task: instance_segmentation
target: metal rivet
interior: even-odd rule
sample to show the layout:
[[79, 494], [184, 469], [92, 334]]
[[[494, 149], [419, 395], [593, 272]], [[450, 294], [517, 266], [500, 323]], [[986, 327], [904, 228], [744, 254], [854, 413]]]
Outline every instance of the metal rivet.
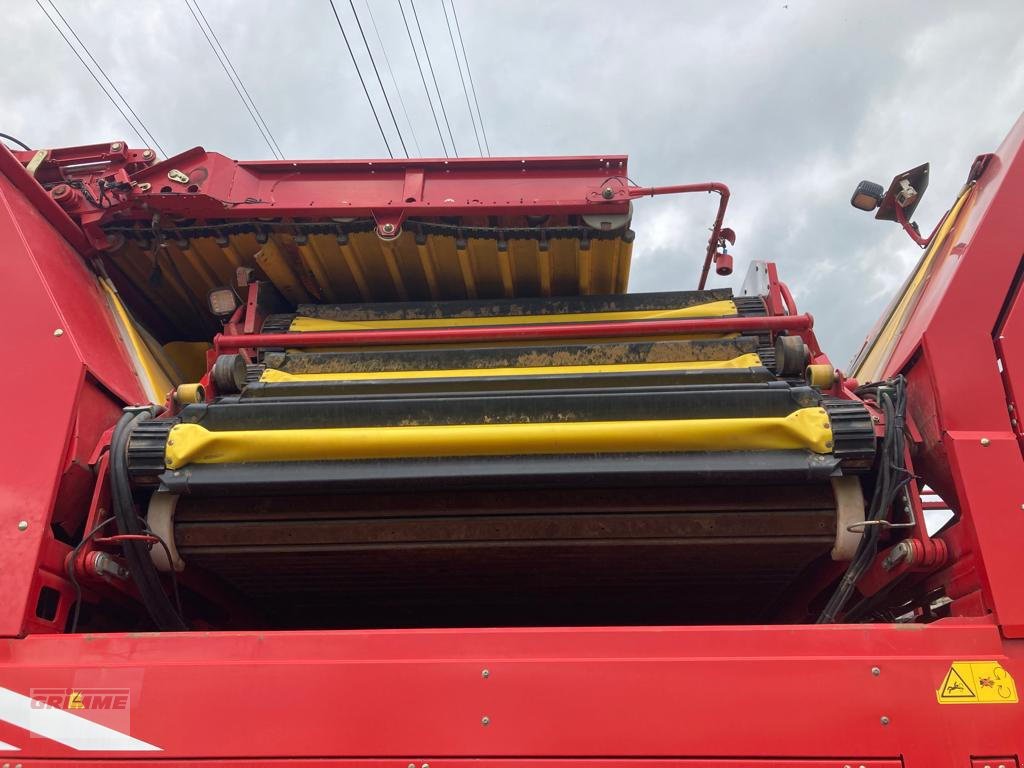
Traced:
[[871, 672], [871, 674], [875, 676], [879, 676], [880, 674], [880, 668], [876, 666], [877, 667], [872, 667]]
[[143, 153], [143, 157], [147, 159], [152, 157], [153, 155], [153, 151], [149, 149], [146, 149]]
[[488, 669], [483, 669], [481, 673], [481, 674], [483, 678], [487, 678], [491, 675]]
[[481, 720], [481, 725], [485, 726], [489, 725], [490, 720], [488, 716], [484, 716]]
[[120, 151], [123, 145], [119, 142], [114, 142], [111, 146], [112, 151]]
[[408, 768], [416, 768], [416, 765], [413, 763], [409, 763], [407, 767]]
[[602, 191], [602, 197], [605, 199], [612, 199], [614, 195], [614, 190], [610, 187], [605, 187]]
[[427, 763], [423, 763], [421, 766], [421, 768], [430, 768], [429, 764]]
[[886, 726], [888, 726], [890, 722], [890, 718], [887, 716], [882, 716], [880, 719], [881, 725]]
[[982, 447], [987, 447], [990, 445], [990, 439], [986, 437], [984, 437], [979, 440]]
[[18, 521], [17, 527], [19, 531], [25, 531], [29, 528], [29, 523], [25, 520]]
[[58, 328], [53, 331], [53, 336], [58, 337], [62, 336], [64, 334], [64, 330], [60, 328]]

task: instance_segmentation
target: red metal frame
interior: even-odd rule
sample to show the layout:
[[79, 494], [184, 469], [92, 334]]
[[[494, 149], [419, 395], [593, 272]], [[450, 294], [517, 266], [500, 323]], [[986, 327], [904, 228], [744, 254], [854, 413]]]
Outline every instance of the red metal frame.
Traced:
[[[941, 570], [917, 575], [925, 588], [942, 587], [954, 601], [952, 616], [930, 624], [375, 631], [64, 635], [33, 614], [40, 586], [67, 589], [62, 570], [69, 550], [47, 532], [57, 494], [72, 488], [77, 456], [102, 438], [98, 415], [143, 398], [106, 307], [80, 256], [104, 244], [100, 227], [109, 213], [67, 193], [46, 195], [23, 169], [34, 154], [0, 152], [0, 271], [8, 297], [7, 375], [0, 377], [9, 430], [0, 470], [5, 512], [0, 518], [0, 634], [10, 639], [0, 646], [0, 743], [24, 767], [118, 758], [119, 764], [248, 764], [270, 760], [390, 768], [459, 768], [463, 765], [599, 768], [729, 766], [1013, 766], [1024, 751], [1024, 705], [940, 705], [935, 697], [953, 661], [995, 661], [1024, 684], [1024, 600], [1015, 542], [1024, 541], [1024, 468], [1015, 407], [1024, 360], [1020, 272], [1024, 241], [1018, 215], [1024, 196], [1024, 120], [994, 155], [938, 257], [884, 370], [909, 379], [915, 469], [959, 512], [958, 521], [940, 536], [949, 560]], [[54, 152], [36, 168], [36, 179], [56, 185], [69, 164], [102, 163], [121, 215], [143, 217], [142, 201], [167, 215], [215, 217], [373, 215], [381, 227], [424, 212], [473, 215], [586, 212], [596, 192], [612, 212], [624, 212], [638, 188], [602, 197], [610, 178], [625, 176], [625, 160], [559, 160], [362, 163], [237, 163], [198, 149], [155, 165], [121, 144]], [[81, 751], [4, 720], [4, 697], [41, 688], [128, 688], [132, 736], [160, 748], [160, 752]], [[206, 167], [210, 186], [200, 192], [159, 192], [170, 169], [192, 172]], [[788, 322], [801, 322], [788, 292], [774, 279], [769, 311]], [[726, 189], [715, 226], [709, 252], [719, 244]], [[221, 346], [256, 337], [222, 336]], [[75, 171], [94, 184], [94, 170]]]
[[240, 335], [219, 335], [214, 338], [215, 349], [220, 352], [251, 348], [283, 347], [308, 348], [359, 345], [406, 345], [481, 341], [540, 340], [567, 339], [584, 337], [595, 338], [713, 333], [730, 333], [748, 331], [809, 331], [813, 326], [813, 317], [807, 313], [793, 316], [769, 317], [686, 318], [648, 321], [569, 323], [547, 325], [514, 325], [407, 330], [318, 332]]
[[[628, 214], [630, 200], [646, 196], [716, 192], [720, 198], [698, 284], [703, 289], [718, 247], [722, 245], [723, 222], [730, 192], [721, 182], [639, 188], [628, 181], [626, 156], [570, 157], [283, 161], [239, 162], [198, 147], [156, 164], [152, 150], [129, 150], [123, 141], [111, 144], [47, 151], [34, 173], [50, 190], [46, 205], [71, 212], [78, 218], [92, 248], [103, 250], [108, 245], [103, 223], [139, 220], [148, 226], [154, 215], [231, 221], [262, 216], [295, 218], [372, 217], [382, 238], [397, 237], [405, 220], [419, 216], [476, 218], [498, 215], [531, 215]], [[35, 152], [16, 152], [12, 154], [26, 166], [37, 159]], [[81, 192], [62, 182], [65, 178], [81, 184]], [[41, 197], [38, 185], [29, 185], [35, 198]]]

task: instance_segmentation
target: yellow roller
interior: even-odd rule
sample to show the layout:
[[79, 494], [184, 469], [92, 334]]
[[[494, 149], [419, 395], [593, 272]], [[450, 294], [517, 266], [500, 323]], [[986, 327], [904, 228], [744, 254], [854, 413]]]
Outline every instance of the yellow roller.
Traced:
[[295, 374], [268, 368], [261, 375], [260, 381], [270, 383], [310, 381], [343, 381], [399, 379], [457, 378], [495, 376], [525, 376], [579, 374], [599, 374], [610, 373], [747, 368], [759, 366], [763, 363], [755, 352], [729, 359], [717, 361], [698, 361], [566, 366], [485, 368], [369, 372], [334, 372]]
[[597, 313], [573, 313], [553, 315], [538, 315], [438, 318], [411, 320], [340, 321], [298, 316], [294, 318], [289, 328], [291, 332], [378, 330], [417, 328], [516, 325], [591, 322], [657, 320], [696, 317], [719, 317], [736, 315], [738, 311], [733, 300], [722, 300], [694, 306], [669, 310], [645, 310]]
[[804, 408], [783, 417], [756, 418], [506, 424], [271, 430], [210, 431], [197, 424], [178, 424], [172, 428], [166, 445], [165, 464], [171, 470], [194, 464], [207, 464], [511, 455], [551, 455], [593, 453], [743, 451], [802, 449], [825, 455], [832, 446], [832, 432], [824, 409]]

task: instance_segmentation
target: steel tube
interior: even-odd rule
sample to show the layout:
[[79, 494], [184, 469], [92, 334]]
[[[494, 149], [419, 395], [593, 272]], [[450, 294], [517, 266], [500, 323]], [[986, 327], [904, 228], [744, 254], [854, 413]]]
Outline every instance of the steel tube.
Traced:
[[459, 343], [485, 341], [548, 340], [575, 338], [609, 338], [654, 335], [780, 331], [800, 332], [813, 328], [813, 317], [807, 313], [793, 316], [694, 318], [646, 321], [591, 322], [538, 325], [442, 328], [261, 334], [245, 335], [217, 335], [213, 341], [218, 352], [243, 348], [260, 348], [275, 347], [300, 348], [414, 344]]

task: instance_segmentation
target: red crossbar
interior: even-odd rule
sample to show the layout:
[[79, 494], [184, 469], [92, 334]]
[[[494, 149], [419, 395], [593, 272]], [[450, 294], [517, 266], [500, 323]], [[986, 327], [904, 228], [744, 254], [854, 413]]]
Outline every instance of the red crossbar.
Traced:
[[217, 335], [214, 341], [217, 352], [242, 348], [290, 347], [297, 348], [382, 345], [454, 343], [484, 341], [550, 340], [574, 338], [607, 338], [637, 336], [707, 333], [806, 331], [813, 327], [813, 317], [807, 313], [789, 316], [751, 317], [691, 318], [644, 321], [586, 322], [539, 325], [520, 325], [384, 330], [334, 331], [240, 335]]

